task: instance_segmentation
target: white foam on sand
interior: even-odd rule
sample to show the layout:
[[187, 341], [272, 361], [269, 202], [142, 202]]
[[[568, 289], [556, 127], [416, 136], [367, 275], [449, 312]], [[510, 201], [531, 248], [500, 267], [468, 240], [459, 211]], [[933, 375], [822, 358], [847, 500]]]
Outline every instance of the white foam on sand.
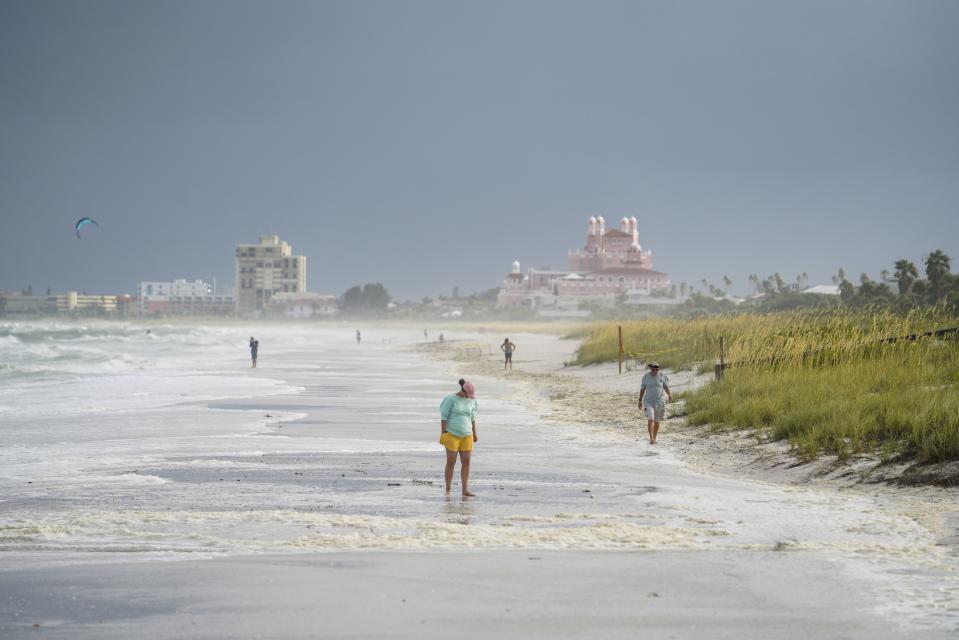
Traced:
[[150, 552], [167, 551], [262, 551], [386, 549], [407, 550], [449, 549], [673, 549], [694, 547], [698, 537], [716, 535], [708, 531], [636, 523], [624, 518], [607, 517], [580, 519], [559, 518], [535, 527], [517, 528], [506, 522], [490, 525], [471, 525], [406, 518], [299, 512], [260, 509], [246, 512], [188, 512], [114, 511], [88, 512], [79, 517], [11, 522], [0, 526], [0, 542], [8, 551], [95, 550], [102, 552], [112, 549], [127, 552], [135, 547]]

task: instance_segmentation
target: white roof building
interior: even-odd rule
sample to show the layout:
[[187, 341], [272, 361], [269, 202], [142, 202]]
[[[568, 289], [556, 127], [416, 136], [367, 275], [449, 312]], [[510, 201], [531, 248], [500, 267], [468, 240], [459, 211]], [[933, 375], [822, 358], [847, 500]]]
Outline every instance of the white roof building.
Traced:
[[840, 295], [840, 287], [837, 285], [816, 285], [803, 290], [802, 293], [806, 294], [827, 295], [833, 295], [837, 296]]

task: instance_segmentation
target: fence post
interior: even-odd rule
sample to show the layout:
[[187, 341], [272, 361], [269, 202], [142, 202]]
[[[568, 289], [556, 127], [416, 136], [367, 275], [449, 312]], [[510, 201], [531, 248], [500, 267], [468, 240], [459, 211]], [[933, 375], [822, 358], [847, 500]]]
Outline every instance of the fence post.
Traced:
[[721, 336], [719, 346], [720, 344], [720, 363], [725, 369], [725, 338]]
[[622, 374], [623, 356], [624, 352], [622, 326], [618, 326], [618, 360], [619, 374]]

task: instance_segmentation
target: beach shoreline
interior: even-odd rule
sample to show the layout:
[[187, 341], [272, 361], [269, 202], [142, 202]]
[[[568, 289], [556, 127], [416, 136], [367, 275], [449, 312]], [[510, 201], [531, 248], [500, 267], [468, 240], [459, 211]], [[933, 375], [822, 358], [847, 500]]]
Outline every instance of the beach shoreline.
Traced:
[[[11, 495], [0, 523], [0, 636], [14, 638], [440, 637], [465, 624], [461, 637], [636, 637], [842, 637], [858, 638], [947, 637], [957, 629], [955, 560], [930, 532], [937, 513], [916, 501], [913, 515], [882, 495], [789, 486], [698, 471], [679, 457], [679, 430], [668, 425], [657, 448], [644, 443], [645, 429], [619, 419], [616, 402], [627, 402], [637, 372], [619, 376], [614, 369], [561, 367], [573, 344], [554, 335], [517, 334], [517, 373], [502, 377], [492, 334], [448, 332], [445, 345], [422, 341], [422, 332], [371, 329], [358, 346], [351, 328], [285, 330], [250, 327], [224, 333], [131, 332], [96, 339], [106, 353], [138, 353], [150, 363], [176, 339], [189, 346], [188, 368], [228, 357], [208, 383], [225, 375], [248, 392], [223, 394], [203, 391], [193, 370], [154, 409], [130, 407], [101, 383], [101, 409], [89, 414], [87, 430], [75, 430], [79, 413], [29, 418], [32, 402], [4, 437], [19, 444], [4, 451], [0, 467]], [[480, 440], [473, 462], [473, 499], [443, 498], [443, 449], [437, 442], [439, 402], [462, 375], [478, 382]], [[260, 366], [250, 370], [244, 344], [251, 331], [262, 341]], [[699, 383], [676, 378], [676, 387]]]
[[[811, 460], [802, 460], [787, 441], [765, 439], [753, 429], [714, 429], [707, 425], [689, 425], [683, 412], [684, 403], [680, 400], [667, 406], [667, 420], [660, 433], [660, 446], [671, 448], [685, 464], [698, 472], [788, 486], [812, 486], [884, 497], [901, 505], [945, 544], [959, 550], [959, 462], [920, 465], [912, 462], [884, 464], [879, 455], [858, 455], [844, 461], [833, 455], [821, 455]], [[573, 365], [578, 339], [540, 333], [520, 333], [510, 339], [522, 345], [514, 356], [514, 367], [510, 372], [503, 369], [503, 358], [493, 343], [464, 340], [418, 345], [413, 348], [435, 359], [458, 362], [485, 376], [511, 381], [511, 398], [534, 409], [548, 422], [611, 430], [641, 446], [647, 446], [645, 422], [636, 407], [640, 379], [645, 370], [639, 362], [627, 361], [621, 374], [617, 363]], [[705, 384], [713, 376], [686, 371], [667, 371], [675, 394]]]

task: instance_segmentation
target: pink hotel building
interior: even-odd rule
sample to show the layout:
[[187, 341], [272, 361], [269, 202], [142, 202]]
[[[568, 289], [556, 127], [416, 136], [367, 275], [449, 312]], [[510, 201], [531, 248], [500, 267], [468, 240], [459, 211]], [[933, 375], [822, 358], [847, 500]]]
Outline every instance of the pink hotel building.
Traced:
[[635, 217], [621, 219], [619, 229], [606, 230], [604, 217], [589, 217], [585, 248], [570, 251], [568, 257], [568, 270], [530, 269], [524, 276], [517, 261], [512, 264], [512, 271], [504, 280], [497, 299], [498, 306], [538, 306], [538, 299], [546, 296], [585, 300], [589, 299], [612, 300], [623, 294], [650, 296], [671, 286], [667, 274], [652, 270], [652, 251], [643, 249], [639, 242], [638, 223]]

